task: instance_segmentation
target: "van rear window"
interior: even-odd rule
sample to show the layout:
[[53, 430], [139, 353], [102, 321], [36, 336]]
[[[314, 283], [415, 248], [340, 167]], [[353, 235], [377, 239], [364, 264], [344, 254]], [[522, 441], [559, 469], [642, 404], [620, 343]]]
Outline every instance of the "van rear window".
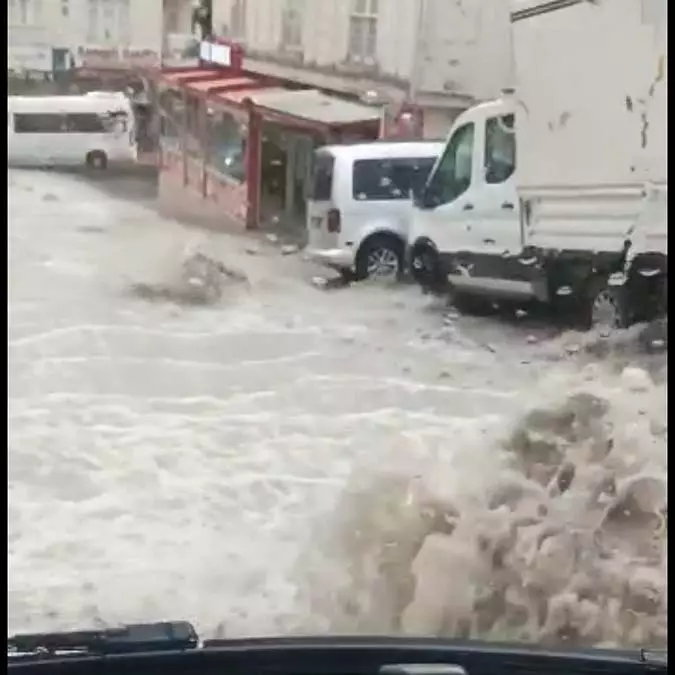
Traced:
[[378, 201], [408, 199], [412, 190], [417, 191], [422, 188], [437, 159], [435, 156], [418, 158], [372, 159], [355, 161], [353, 167], [353, 196], [356, 201]]
[[334, 163], [334, 158], [332, 154], [319, 152], [315, 154], [314, 159], [313, 175], [310, 198], [315, 201], [329, 201], [332, 197], [332, 190]]

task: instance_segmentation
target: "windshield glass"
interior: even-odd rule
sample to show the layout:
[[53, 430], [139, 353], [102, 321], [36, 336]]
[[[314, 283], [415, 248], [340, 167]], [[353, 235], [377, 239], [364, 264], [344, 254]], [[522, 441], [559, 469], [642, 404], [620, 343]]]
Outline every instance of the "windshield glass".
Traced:
[[667, 41], [658, 3], [562, 2], [347, 2], [235, 0], [189, 1], [8, 2], [8, 622], [10, 633], [176, 620], [193, 622], [201, 638], [313, 634], [450, 637], [559, 647], [660, 648], [667, 646]]

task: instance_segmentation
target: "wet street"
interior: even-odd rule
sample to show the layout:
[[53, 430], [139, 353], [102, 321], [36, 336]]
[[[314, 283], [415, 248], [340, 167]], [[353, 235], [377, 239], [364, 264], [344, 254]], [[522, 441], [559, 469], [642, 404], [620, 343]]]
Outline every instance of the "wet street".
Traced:
[[[316, 607], [303, 579], [303, 560], [315, 560], [312, 581], [330, 597], [332, 580], [342, 588], [349, 561], [328, 547], [319, 563], [317, 531], [327, 540], [344, 525], [339, 515], [351, 486], [377, 482], [384, 475], [442, 478], [439, 489], [478, 495], [501, 468], [490, 460], [494, 443], [523, 411], [588, 379], [588, 371], [564, 357], [552, 362], [546, 342], [552, 330], [541, 326], [529, 329], [489, 319], [451, 319], [414, 287], [379, 288], [365, 285], [330, 292], [309, 283], [318, 273], [298, 254], [284, 256], [274, 244], [240, 236], [206, 233], [158, 217], [141, 187], [130, 200], [76, 176], [22, 171], [9, 171], [9, 627], [15, 630], [167, 619], [190, 619], [206, 634], [267, 634], [331, 626], [330, 610]], [[195, 307], [143, 300], [129, 291], [135, 283], [169, 283], [176, 278], [187, 249], [200, 249], [246, 276], [247, 282], [231, 282], [215, 306]], [[639, 397], [665, 401], [665, 388], [635, 393]], [[378, 511], [369, 522], [374, 530], [387, 519]], [[619, 416], [635, 403], [618, 405]]]

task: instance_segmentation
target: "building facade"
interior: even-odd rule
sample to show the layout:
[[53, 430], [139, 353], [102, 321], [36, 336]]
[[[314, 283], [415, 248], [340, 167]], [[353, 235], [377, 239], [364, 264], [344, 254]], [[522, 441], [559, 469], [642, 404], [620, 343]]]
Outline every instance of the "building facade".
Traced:
[[163, 54], [168, 58], [179, 58], [192, 36], [191, 16], [192, 8], [190, 0], [67, 0], [8, 0], [8, 70], [51, 73], [70, 68], [117, 69], [154, 68], [161, 64]]
[[[509, 82], [508, 1], [494, 0], [200, 0], [211, 11], [213, 34], [242, 43], [246, 51], [245, 70], [342, 94], [377, 105], [393, 116], [411, 108], [422, 120], [425, 137], [443, 137], [458, 112], [475, 102], [495, 96]], [[8, 0], [8, 70], [53, 72], [73, 67], [95, 69], [115, 68], [144, 69], [164, 65], [179, 65], [194, 56], [193, 0]]]
[[509, 79], [508, 3], [502, 0], [311, 0], [213, 0], [213, 32], [244, 43], [246, 53], [245, 66], [248, 70], [299, 82], [327, 90], [349, 94], [371, 102], [378, 101], [395, 110], [406, 102], [422, 113], [425, 137], [443, 137], [456, 114], [475, 102], [498, 95]]

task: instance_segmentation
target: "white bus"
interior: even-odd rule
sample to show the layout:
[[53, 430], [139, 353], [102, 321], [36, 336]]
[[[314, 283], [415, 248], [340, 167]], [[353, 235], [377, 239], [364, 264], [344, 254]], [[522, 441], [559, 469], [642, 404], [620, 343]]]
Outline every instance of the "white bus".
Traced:
[[8, 164], [15, 166], [40, 167], [49, 166], [73, 166], [84, 165], [95, 170], [102, 170], [115, 163], [128, 163], [136, 160], [137, 154], [134, 113], [129, 99], [122, 92], [91, 92], [85, 95], [67, 96], [36, 96], [32, 97], [8, 96]]

